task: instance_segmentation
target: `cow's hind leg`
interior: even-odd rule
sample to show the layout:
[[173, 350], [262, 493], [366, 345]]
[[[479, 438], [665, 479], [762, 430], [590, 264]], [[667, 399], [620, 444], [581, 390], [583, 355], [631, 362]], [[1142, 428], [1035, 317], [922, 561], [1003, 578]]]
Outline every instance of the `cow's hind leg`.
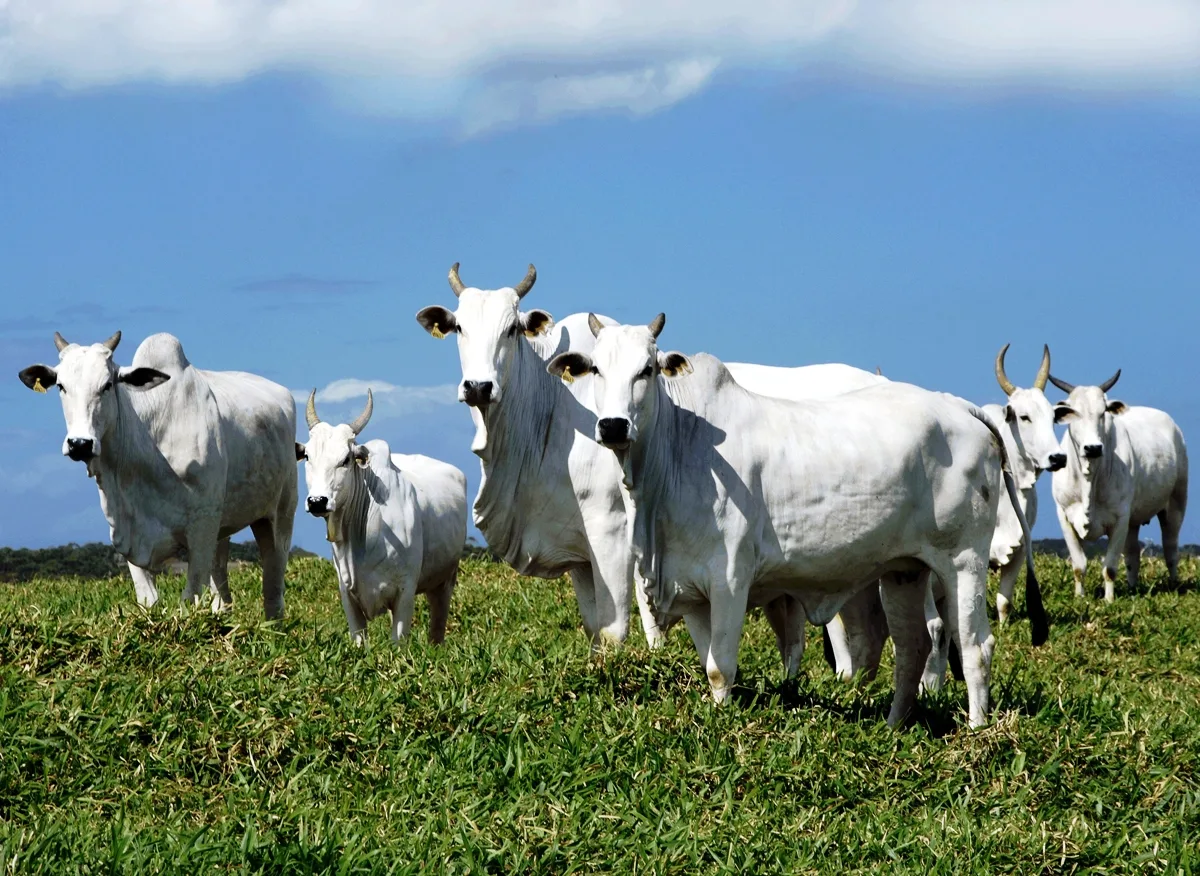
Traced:
[[772, 600], [764, 608], [764, 612], [776, 636], [777, 646], [784, 665], [785, 678], [794, 678], [799, 674], [805, 643], [805, 631], [806, 616], [801, 604], [791, 596], [785, 595]]
[[884, 609], [895, 648], [894, 697], [887, 721], [890, 726], [896, 727], [909, 716], [915, 704], [922, 672], [929, 654], [930, 644], [925, 624], [925, 610], [928, 572], [915, 580], [897, 575], [885, 575], [881, 580], [880, 590]]
[[1007, 563], [1000, 569], [1000, 579], [996, 599], [997, 618], [1000, 625], [1005, 625], [1008, 621], [1014, 589], [1025, 561], [1025, 547], [1023, 543], [1014, 550]]
[[1167, 566], [1170, 584], [1175, 587], [1178, 583], [1179, 543], [1179, 535], [1183, 522], [1187, 499], [1186, 480], [1181, 488], [1173, 494], [1167, 506], [1158, 516], [1161, 529], [1164, 557]]
[[442, 644], [444, 640], [448, 621], [451, 597], [457, 583], [457, 569], [442, 585], [430, 591], [426, 594], [429, 606], [429, 639], [434, 644]]
[[228, 582], [228, 565], [230, 550], [230, 538], [219, 539], [216, 550], [210, 580], [210, 589], [212, 593], [212, 610], [214, 614], [219, 613], [229, 608], [232, 604], [232, 598]]
[[159, 596], [156, 586], [154, 573], [140, 567], [127, 563], [134, 585], [136, 598], [138, 605], [144, 608], [151, 608], [157, 603]]
[[987, 592], [987, 565], [985, 552], [969, 549], [959, 554], [947, 567], [944, 574], [939, 568], [936, 572], [941, 578], [946, 591], [945, 620], [960, 652], [964, 677], [968, 691], [970, 727], [980, 727], [987, 721], [990, 707], [989, 700], [990, 669], [995, 642], [991, 632], [986, 610]]
[[273, 520], [264, 518], [252, 524], [251, 528], [259, 549], [262, 572], [262, 598], [265, 618], [269, 620], [282, 619], [284, 612], [285, 584], [286, 567], [291, 544], [292, 524], [291, 518], [278, 517]]
[[1141, 544], [1139, 538], [1139, 526], [1131, 522], [1127, 532], [1124, 544], [1124, 551], [1127, 579], [1127, 589], [1131, 594], [1135, 593], [1139, 585], [1140, 575]]

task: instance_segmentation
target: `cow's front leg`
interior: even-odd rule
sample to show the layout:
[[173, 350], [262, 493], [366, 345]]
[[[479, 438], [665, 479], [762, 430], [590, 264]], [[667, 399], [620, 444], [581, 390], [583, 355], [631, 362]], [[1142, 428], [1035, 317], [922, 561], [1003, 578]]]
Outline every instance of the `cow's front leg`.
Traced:
[[1104, 598], [1106, 602], [1111, 603], [1115, 601], [1115, 585], [1120, 555], [1125, 545], [1129, 530], [1129, 515], [1125, 513], [1108, 532], [1109, 538], [1105, 558], [1103, 571], [1104, 587]]
[[728, 699], [736, 680], [739, 648], [747, 607], [747, 597], [744, 587], [718, 585], [711, 589], [709, 625], [712, 633], [705, 665], [714, 701], [718, 706]]
[[[589, 548], [594, 586], [597, 629], [593, 647], [598, 648], [608, 645], [620, 645], [627, 639], [629, 631], [632, 581], [632, 562], [625, 536], [623, 520], [614, 520], [612, 525], [598, 536], [593, 530], [588, 532], [589, 539], [599, 537], [599, 542]], [[661, 638], [661, 633], [648, 634], [648, 640]], [[657, 624], [650, 618], [651, 627], [657, 631]]]
[[228, 583], [228, 562], [230, 550], [230, 540], [226, 538], [219, 540], [214, 558], [213, 567], [210, 582], [210, 587], [212, 594], [212, 612], [216, 615], [232, 606], [232, 598]]
[[339, 587], [341, 601], [348, 626], [349, 634], [354, 644], [360, 647], [366, 645], [366, 617], [356, 599], [354, 599], [345, 585]]
[[998, 623], [1003, 626], [1007, 624], [1010, 611], [1012, 598], [1017, 580], [1024, 565], [1025, 559], [1025, 546], [1023, 542], [1014, 551], [1010, 557], [1008, 563], [1001, 568], [999, 585], [996, 600]]
[[187, 530], [187, 551], [188, 561], [187, 580], [181, 600], [185, 605], [192, 606], [198, 604], [201, 593], [209, 587], [218, 543], [218, 526], [206, 521]]
[[156, 586], [154, 573], [128, 562], [128, 567], [134, 584], [136, 598], [138, 605], [144, 608], [151, 608], [157, 603], [159, 596]]
[[596, 602], [593, 569], [589, 566], [582, 566], [570, 570], [569, 574], [575, 593], [583, 627], [594, 652], [596, 649]]
[[941, 689], [944, 683], [949, 655], [950, 642], [946, 630], [945, 622], [941, 615], [935, 595], [936, 578], [932, 573], [925, 577], [922, 598], [922, 613], [928, 639], [929, 649], [926, 656], [919, 689], [921, 693], [935, 692]]
[[785, 679], [798, 677], [805, 645], [805, 631], [806, 615], [799, 601], [787, 595], [777, 597], [764, 606], [764, 612], [776, 636], [777, 646], [784, 665]]
[[1087, 559], [1083, 546], [1073, 525], [1068, 519], [1064, 509], [1056, 504], [1056, 510], [1060, 525], [1070, 558], [1074, 577], [1074, 588], [1076, 597], [1085, 598], [1084, 579], [1086, 571]]
[[416, 593], [416, 583], [415, 576], [402, 584], [396, 595], [391, 608], [392, 631], [391, 636], [394, 643], [398, 642], [410, 634]]

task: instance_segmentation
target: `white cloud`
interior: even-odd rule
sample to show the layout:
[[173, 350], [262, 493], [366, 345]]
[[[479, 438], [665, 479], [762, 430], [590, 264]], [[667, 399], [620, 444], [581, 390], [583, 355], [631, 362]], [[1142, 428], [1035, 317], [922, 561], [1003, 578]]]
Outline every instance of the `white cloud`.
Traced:
[[1200, 3], [1194, 0], [752, 0], [736, 4], [721, 0], [513, 0], [507, 3], [478, 0], [402, 3], [389, 0], [16, 0], [0, 0], [0, 88], [50, 82], [72, 87], [92, 87], [131, 81], [222, 83], [270, 70], [300, 71], [320, 76], [339, 95], [366, 109], [415, 117], [456, 119], [467, 131], [588, 111], [652, 112], [702, 90], [718, 69], [763, 68], [786, 71], [813, 64], [845, 72], [948, 84], [1008, 84], [1056, 88], [1196, 90], [1200, 74]]
[[[408, 415], [443, 406], [454, 405], [457, 401], [457, 388], [455, 384], [421, 387], [398, 386], [381, 380], [363, 380], [356, 378], [343, 378], [333, 381], [317, 391], [316, 402], [322, 419], [329, 420], [325, 413], [355, 416], [364, 404], [368, 387], [373, 393], [375, 416], [382, 418]], [[311, 390], [292, 390], [293, 396], [302, 410], [306, 404]]]

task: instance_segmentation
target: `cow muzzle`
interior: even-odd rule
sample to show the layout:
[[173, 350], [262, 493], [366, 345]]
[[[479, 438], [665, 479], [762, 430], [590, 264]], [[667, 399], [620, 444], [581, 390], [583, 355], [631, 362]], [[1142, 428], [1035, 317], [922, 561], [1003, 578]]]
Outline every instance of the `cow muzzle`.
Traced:
[[1048, 456], [1048, 465], [1047, 470], [1053, 472], [1063, 469], [1067, 463], [1067, 456], [1063, 453], [1055, 453]]
[[96, 456], [96, 443], [93, 439], [68, 437], [64, 445], [64, 454], [74, 461], [89, 462]]
[[598, 419], [596, 428], [597, 442], [606, 447], [619, 450], [628, 448], [631, 442], [631, 423], [628, 419], [617, 417], [607, 417]]
[[324, 517], [328, 515], [329, 511], [329, 501], [327, 496], [308, 496], [306, 502], [306, 507], [309, 514], [318, 517]]
[[1099, 444], [1088, 444], [1083, 447], [1083, 452], [1085, 459], [1092, 460], [1100, 459], [1103, 454], [1103, 445]]
[[460, 399], [471, 407], [481, 408], [497, 400], [499, 395], [495, 385], [492, 381], [485, 381], [463, 380], [460, 389]]

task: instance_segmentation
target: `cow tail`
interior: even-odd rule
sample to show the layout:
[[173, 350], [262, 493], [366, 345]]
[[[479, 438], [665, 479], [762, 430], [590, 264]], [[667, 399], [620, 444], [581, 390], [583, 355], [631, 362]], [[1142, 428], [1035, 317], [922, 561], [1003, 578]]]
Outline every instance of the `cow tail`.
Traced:
[[1027, 573], [1026, 584], [1026, 604], [1031, 626], [1032, 644], [1039, 647], [1048, 640], [1048, 622], [1038, 581], [1034, 570], [1032, 541], [1029, 526], [1019, 502], [1017, 489], [1003, 440], [998, 429], [985, 412], [974, 406], [968, 406], [970, 413], [984, 424], [992, 434], [999, 449], [1005, 486], [1011, 503], [1020, 523], [1025, 544], [1025, 557]]

